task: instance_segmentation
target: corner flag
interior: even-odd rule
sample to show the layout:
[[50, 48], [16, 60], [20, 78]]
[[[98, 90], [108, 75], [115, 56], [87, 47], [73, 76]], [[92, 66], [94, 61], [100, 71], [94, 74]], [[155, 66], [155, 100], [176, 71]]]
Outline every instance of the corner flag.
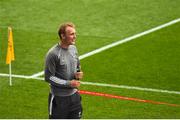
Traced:
[[12, 60], [13, 62], [15, 60], [14, 53], [14, 48], [13, 41], [12, 28], [10, 27], [8, 27], [8, 44], [7, 53], [6, 60], [6, 64], [10, 64]]
[[9, 77], [10, 81], [9, 79], [9, 85], [12, 86], [12, 82], [11, 67], [11, 61], [14, 61], [15, 59], [14, 52], [13, 37], [12, 32], [12, 28], [10, 27], [8, 27], [8, 44], [7, 53], [6, 60], [6, 64], [9, 64]]

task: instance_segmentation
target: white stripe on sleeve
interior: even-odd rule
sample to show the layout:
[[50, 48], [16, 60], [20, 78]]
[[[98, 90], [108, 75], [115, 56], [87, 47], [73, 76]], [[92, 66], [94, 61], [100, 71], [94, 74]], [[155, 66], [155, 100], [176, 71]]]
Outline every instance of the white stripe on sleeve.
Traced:
[[66, 80], [62, 80], [54, 76], [52, 76], [51, 75], [50, 80], [58, 84], [62, 85], [66, 85], [67, 83], [67, 81]]

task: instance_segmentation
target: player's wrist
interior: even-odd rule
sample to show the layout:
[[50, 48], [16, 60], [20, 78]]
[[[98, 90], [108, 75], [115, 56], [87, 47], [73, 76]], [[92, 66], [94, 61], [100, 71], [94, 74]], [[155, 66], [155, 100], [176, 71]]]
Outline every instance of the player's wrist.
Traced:
[[71, 86], [71, 81], [69, 80], [67, 80], [66, 84], [67, 86]]

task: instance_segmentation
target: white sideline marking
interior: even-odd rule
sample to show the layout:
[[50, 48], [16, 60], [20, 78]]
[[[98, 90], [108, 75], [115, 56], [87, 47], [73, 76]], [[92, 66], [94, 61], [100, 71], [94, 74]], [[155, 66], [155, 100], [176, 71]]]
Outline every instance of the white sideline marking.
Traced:
[[40, 71], [42, 72], [39, 72], [30, 76], [32, 78], [38, 77], [43, 75], [44, 73], [44, 71]]
[[145, 88], [133, 86], [120, 85], [108, 84], [101, 83], [87, 82], [82, 82], [80, 83], [89, 85], [102, 86], [107, 87], [120, 88], [129, 89], [136, 90], [145, 91], [158, 92], [163, 93], [176, 94], [180, 94], [180, 92], [179, 91], [175, 91], [163, 90], [159, 89]]
[[[148, 30], [134, 35], [130, 37], [124, 38], [126, 39], [118, 40], [118, 41], [102, 47], [98, 49], [92, 51], [80, 56], [79, 57], [80, 60], [93, 55], [101, 52], [108, 49], [124, 43], [130, 41], [134, 39], [145, 35], [153, 32], [163, 28], [169, 26], [178, 22], [180, 22], [180, 18], [176, 19], [162, 25], [152, 28]], [[35, 74], [31, 75], [31, 78], [34, 78], [40, 76], [44, 74], [44, 71], [40, 72], [39, 72]]]
[[[31, 76], [19, 75], [12, 74], [12, 77], [18, 78], [31, 79], [43, 80], [45, 78], [41, 78], [37, 77], [33, 78]], [[9, 77], [9, 74], [0, 73], [0, 76], [5, 77]]]
[[[176, 94], [180, 95], [180, 92], [178, 91], [172, 91], [159, 89], [145, 88], [134, 86], [119, 85], [109, 84], [101, 83], [87, 82], [81, 82], [81, 84], [90, 85], [96, 86], [109, 87], [116, 88], [129, 89], [134, 90], [145, 91], [154, 92], [163, 93]], [[44, 80], [44, 78], [38, 77], [33, 78], [29, 76], [19, 75], [12, 75], [12, 77], [20, 78], [31, 79]], [[9, 74], [4, 74], [0, 73], [0, 76], [7, 77], [9, 77]]]
[[[21, 78], [29, 79], [30, 77], [31, 76], [20, 75], [16, 75], [12, 74], [12, 77]], [[0, 73], [0, 76], [5, 77], [9, 77], [9, 74], [6, 74]]]

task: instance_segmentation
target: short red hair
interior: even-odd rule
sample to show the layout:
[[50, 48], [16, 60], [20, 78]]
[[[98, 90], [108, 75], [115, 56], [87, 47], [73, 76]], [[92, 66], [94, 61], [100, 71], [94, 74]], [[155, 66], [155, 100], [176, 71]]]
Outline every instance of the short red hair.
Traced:
[[68, 26], [71, 27], [75, 28], [75, 25], [71, 22], [68, 22], [61, 24], [58, 31], [58, 36], [59, 34], [60, 39], [62, 39], [62, 36], [61, 35], [66, 33], [66, 29]]

